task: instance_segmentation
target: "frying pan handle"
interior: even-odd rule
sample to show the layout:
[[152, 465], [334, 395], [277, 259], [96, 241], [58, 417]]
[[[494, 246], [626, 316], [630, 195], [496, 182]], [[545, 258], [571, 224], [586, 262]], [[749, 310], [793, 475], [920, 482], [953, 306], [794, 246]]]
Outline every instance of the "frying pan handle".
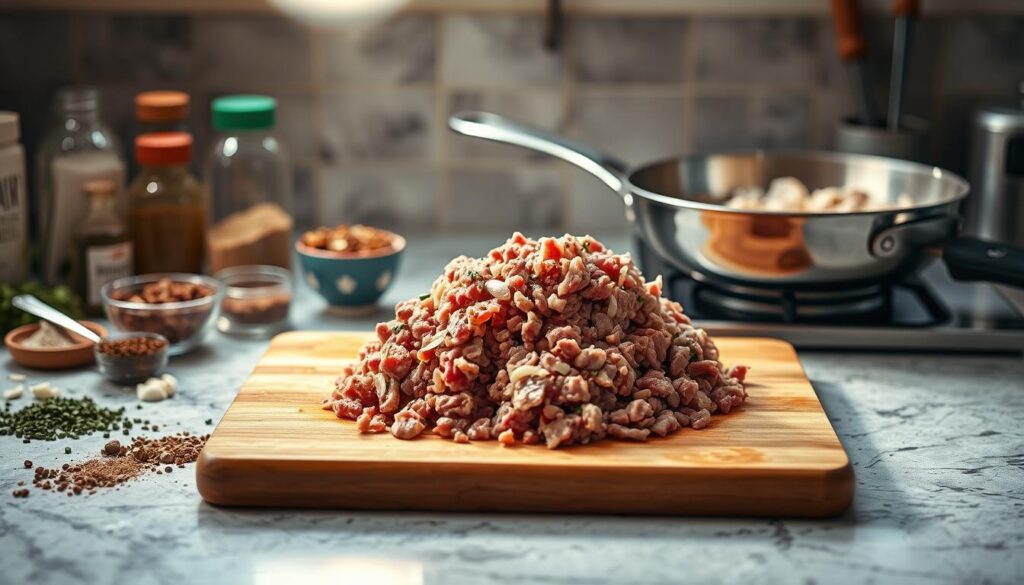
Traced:
[[947, 242], [942, 248], [943, 258], [952, 276], [959, 280], [980, 280], [1020, 287], [1024, 287], [1024, 249], [973, 238], [962, 237]]
[[573, 164], [592, 174], [616, 192], [625, 197], [627, 165], [619, 160], [587, 146], [540, 129], [516, 122], [497, 114], [482, 112], [460, 112], [451, 116], [448, 122], [451, 129], [460, 134], [518, 146], [553, 156]]

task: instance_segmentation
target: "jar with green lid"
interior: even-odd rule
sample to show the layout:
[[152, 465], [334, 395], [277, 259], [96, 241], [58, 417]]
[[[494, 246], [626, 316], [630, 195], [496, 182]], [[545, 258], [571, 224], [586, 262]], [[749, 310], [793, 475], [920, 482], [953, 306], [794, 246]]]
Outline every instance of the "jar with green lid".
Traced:
[[229, 95], [212, 100], [212, 123], [218, 135], [207, 162], [205, 173], [213, 201], [214, 218], [218, 221], [231, 214], [246, 210], [259, 203], [275, 203], [288, 214], [292, 214], [292, 192], [290, 164], [282, 143], [274, 134], [276, 115], [276, 102], [272, 97], [256, 95]]
[[135, 156], [140, 169], [128, 192], [128, 220], [134, 251], [136, 272], [141, 274], [164, 272], [200, 273], [204, 258], [206, 232], [209, 214], [208, 193], [188, 168], [192, 159], [193, 141], [191, 134], [184, 132], [160, 132], [139, 135], [135, 142]]

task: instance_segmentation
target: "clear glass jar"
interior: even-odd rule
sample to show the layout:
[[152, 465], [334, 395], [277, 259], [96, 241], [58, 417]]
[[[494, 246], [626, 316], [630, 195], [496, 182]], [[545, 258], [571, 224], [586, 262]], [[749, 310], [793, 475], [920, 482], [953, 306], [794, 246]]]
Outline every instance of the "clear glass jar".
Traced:
[[192, 135], [183, 132], [145, 133], [136, 138], [136, 159], [141, 169], [129, 188], [128, 223], [133, 245], [136, 272], [141, 274], [175, 272], [196, 274], [201, 272], [205, 251], [205, 243], [209, 212], [208, 193], [188, 168], [192, 158]]
[[207, 161], [205, 172], [214, 206], [214, 219], [218, 221], [231, 214], [246, 210], [259, 203], [275, 203], [288, 214], [292, 214], [292, 189], [290, 164], [283, 145], [273, 132], [276, 118], [276, 102], [272, 97], [253, 95], [233, 95], [214, 99], [211, 108], [212, 124], [219, 134]]
[[112, 130], [100, 118], [100, 96], [98, 90], [89, 86], [61, 89], [56, 95], [53, 121], [40, 146], [37, 157], [36, 188], [36, 199], [39, 203], [38, 230], [42, 240], [42, 273], [45, 281], [52, 283], [67, 280], [70, 272], [74, 226], [83, 219], [87, 212], [88, 203], [81, 195], [85, 183], [94, 180], [111, 180], [118, 186], [117, 205], [123, 211], [125, 200], [122, 186], [125, 182], [125, 167], [120, 144]]

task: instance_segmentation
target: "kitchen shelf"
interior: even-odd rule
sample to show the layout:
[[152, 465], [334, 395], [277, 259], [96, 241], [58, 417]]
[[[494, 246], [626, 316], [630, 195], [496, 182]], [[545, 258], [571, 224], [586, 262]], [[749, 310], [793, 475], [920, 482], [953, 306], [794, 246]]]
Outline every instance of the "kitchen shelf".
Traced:
[[[831, 4], [823, 0], [562, 0], [566, 13], [615, 15], [646, 14], [786, 14], [827, 15]], [[56, 10], [93, 13], [110, 12], [215, 13], [272, 12], [277, 10], [270, 0], [0, 0], [0, 11], [21, 10]], [[503, 12], [538, 13], [546, 10], [547, 0], [409, 0], [406, 10], [437, 12]], [[1014, 0], [977, 0], [969, 3], [959, 0], [922, 0], [922, 13], [933, 14], [1024, 13], [1024, 3]], [[861, 3], [864, 10], [870, 12], [886, 12], [890, 1], [868, 0]]]

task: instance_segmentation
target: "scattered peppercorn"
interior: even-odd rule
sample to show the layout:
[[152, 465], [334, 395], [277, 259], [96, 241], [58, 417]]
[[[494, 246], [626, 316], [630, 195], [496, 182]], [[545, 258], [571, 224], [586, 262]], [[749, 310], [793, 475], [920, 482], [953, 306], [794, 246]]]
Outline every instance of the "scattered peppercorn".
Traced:
[[123, 418], [124, 408], [113, 410], [98, 406], [91, 398], [54, 397], [44, 401], [36, 402], [17, 411], [4, 410], [0, 412], [0, 436], [13, 435], [28, 443], [33, 439], [52, 441], [60, 439], [77, 439], [81, 436], [112, 429]]
[[103, 453], [109, 456], [114, 456], [118, 455], [121, 447], [120, 442], [116, 440], [112, 440], [105, 444], [103, 451]]
[[66, 455], [67, 454], [71, 454], [72, 450], [71, 447], [65, 447], [64, 451]]
[[25, 460], [24, 462], [24, 466], [27, 470], [28, 469], [32, 468], [33, 464], [34, 463], [30, 460]]

